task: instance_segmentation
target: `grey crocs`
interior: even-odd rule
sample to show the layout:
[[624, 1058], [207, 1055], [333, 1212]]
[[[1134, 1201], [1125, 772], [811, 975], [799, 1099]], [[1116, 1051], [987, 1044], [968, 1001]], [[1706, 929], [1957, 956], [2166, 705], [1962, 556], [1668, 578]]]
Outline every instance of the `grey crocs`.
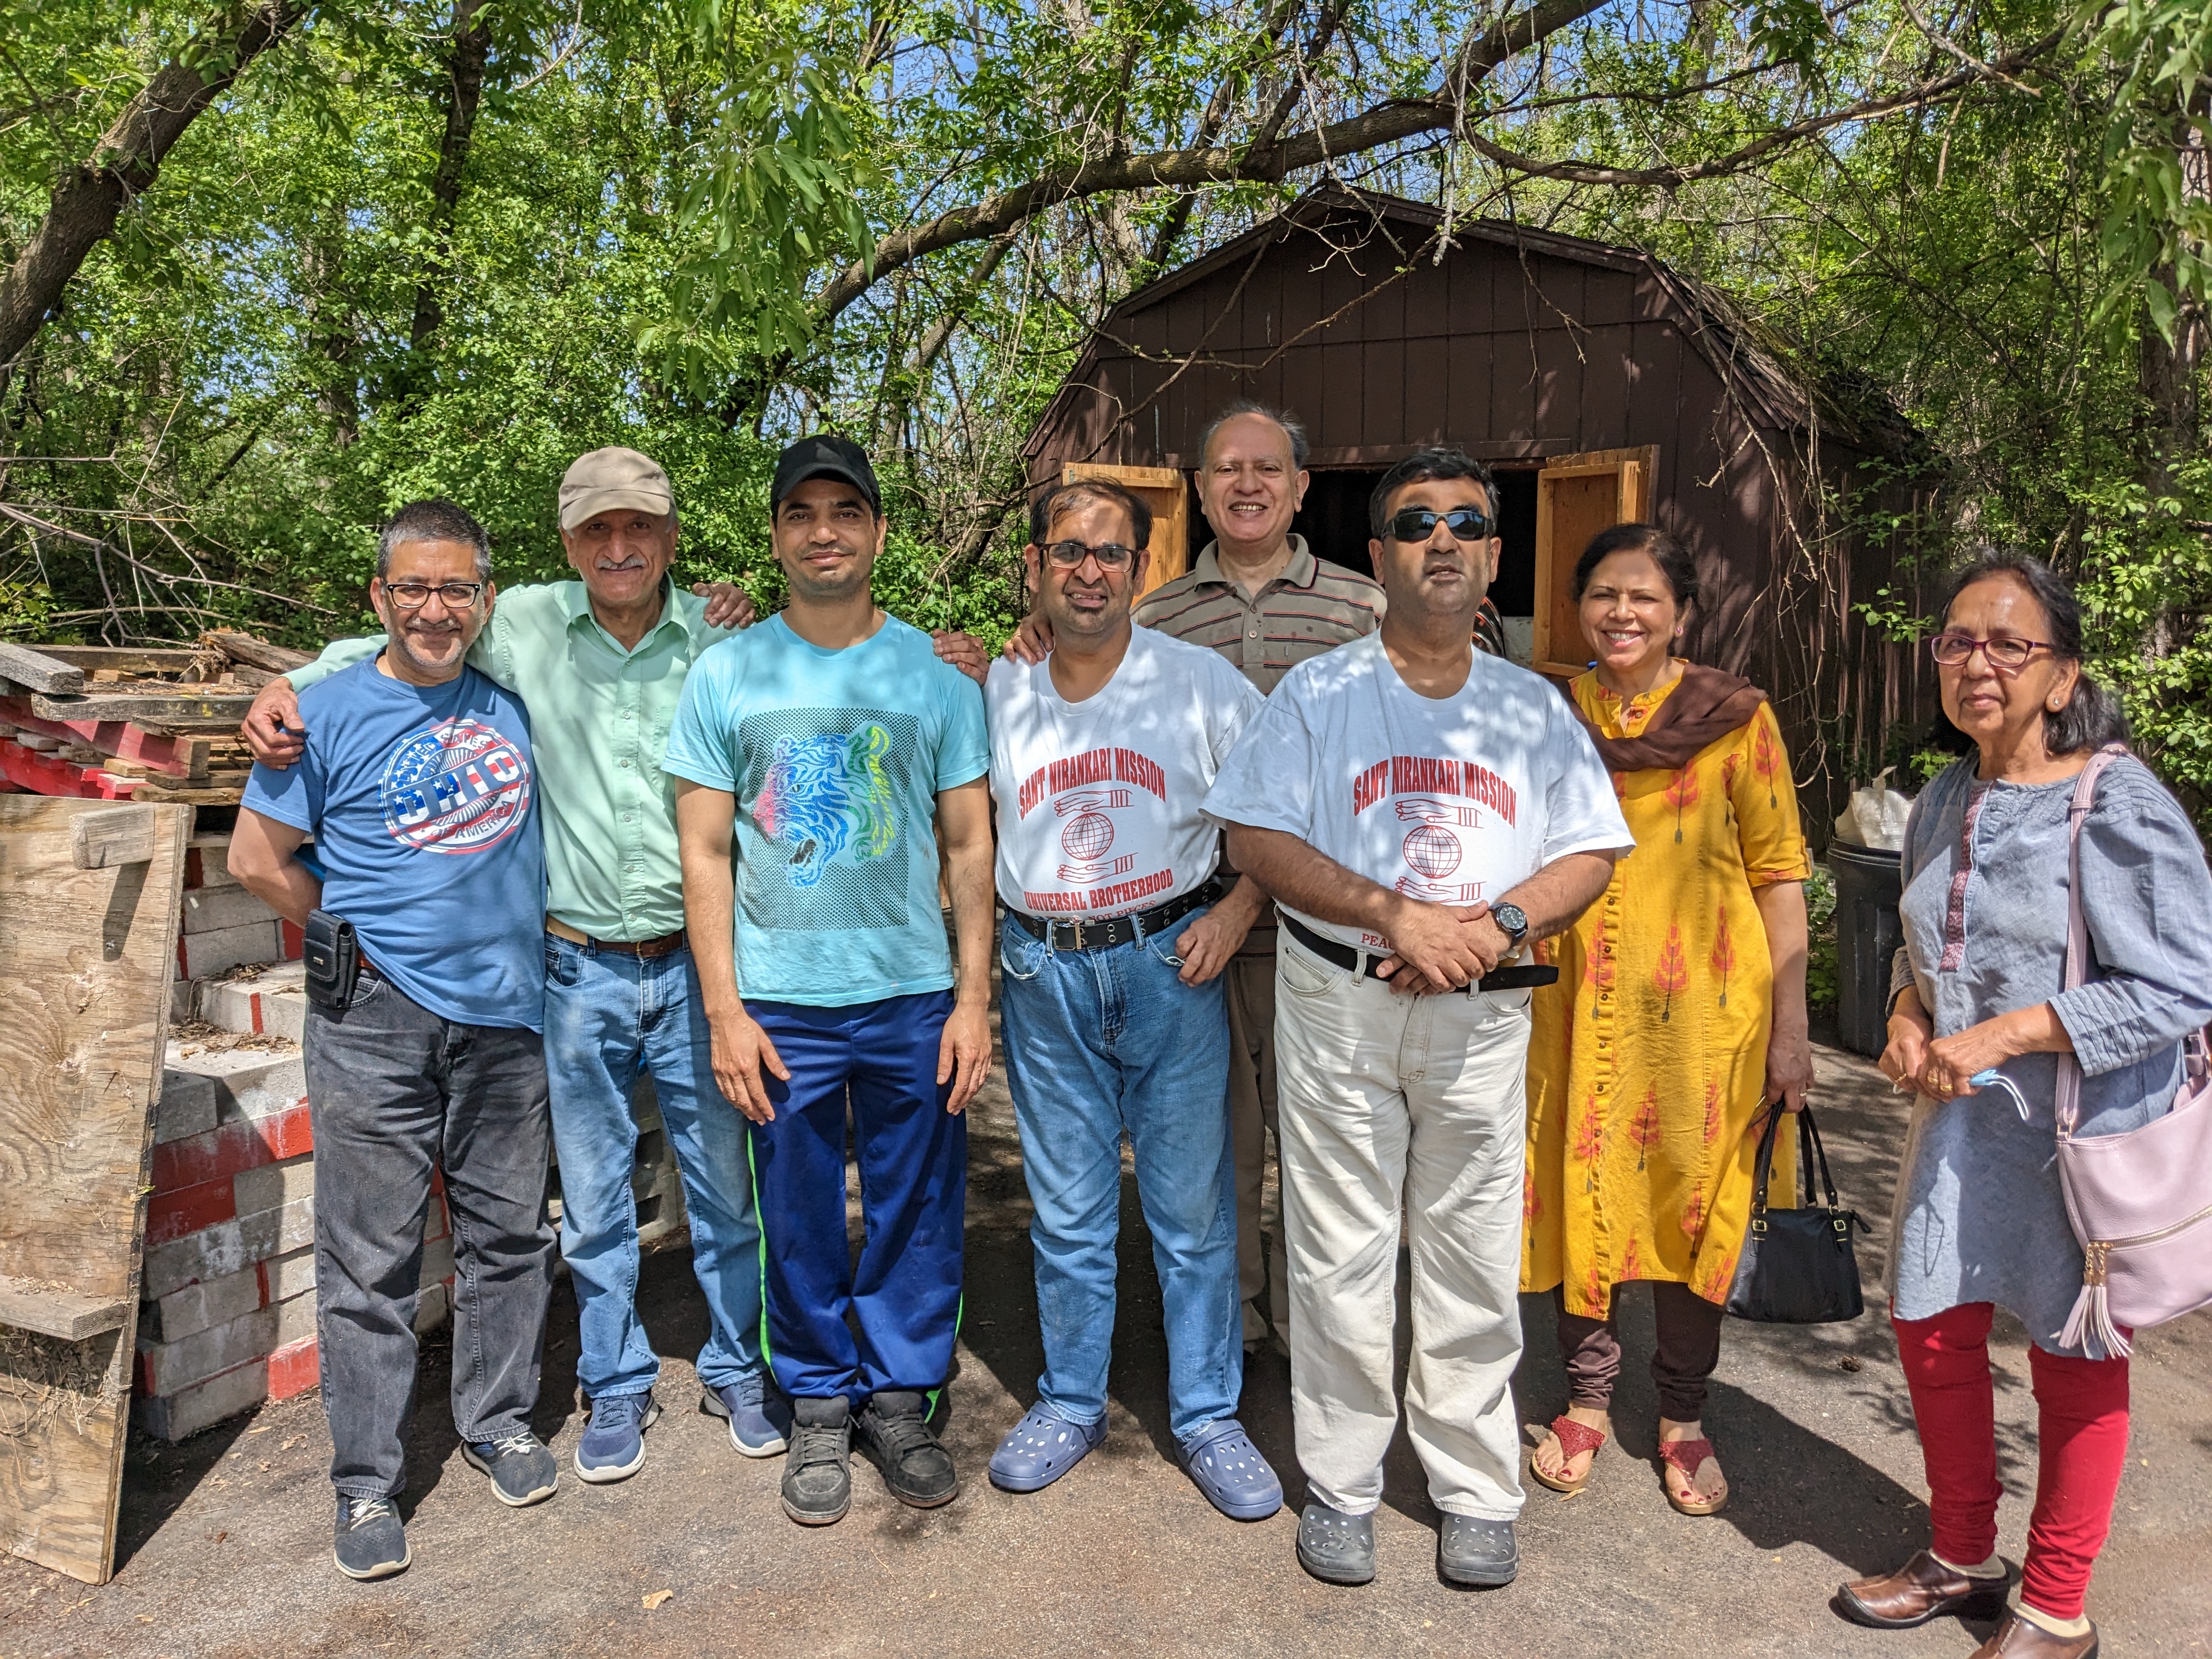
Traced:
[[1376, 1569], [1372, 1515], [1351, 1516], [1315, 1500], [1307, 1504], [1300, 1518], [1296, 1550], [1300, 1565], [1315, 1578], [1334, 1584], [1356, 1587], [1372, 1581]]
[[988, 1463], [990, 1480], [1002, 1490], [1019, 1493], [1037, 1492], [1060, 1478], [1106, 1437], [1105, 1419], [1085, 1425], [1061, 1418], [1041, 1402], [1032, 1406], [1002, 1440]]
[[1450, 1584], [1473, 1588], [1497, 1588], [1510, 1583], [1517, 1573], [1518, 1556], [1514, 1522], [1510, 1520], [1492, 1520], [1448, 1513], [1443, 1516], [1438, 1546], [1438, 1570], [1443, 1578]]

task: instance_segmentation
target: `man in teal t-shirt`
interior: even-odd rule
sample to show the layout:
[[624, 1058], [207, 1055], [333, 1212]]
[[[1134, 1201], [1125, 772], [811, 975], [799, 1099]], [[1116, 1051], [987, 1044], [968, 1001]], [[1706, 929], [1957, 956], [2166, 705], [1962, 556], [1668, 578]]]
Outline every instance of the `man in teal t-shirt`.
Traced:
[[[951, 1461], [927, 1426], [928, 1407], [950, 1370], [960, 1303], [965, 1168], [964, 1109], [988, 1070], [988, 949], [993, 909], [986, 723], [979, 688], [935, 654], [929, 637], [875, 607], [869, 579], [885, 534], [879, 492], [866, 453], [847, 440], [815, 436], [785, 450], [771, 490], [775, 550], [791, 590], [784, 613], [705, 653], [688, 679], [662, 767], [675, 780], [686, 913], [720, 1089], [750, 1118], [771, 1363], [795, 1418], [781, 1492], [787, 1513], [805, 1525], [836, 1522], [849, 1507], [849, 1452], [855, 1431], [895, 1497], [920, 1508], [950, 1502], [958, 1487]], [[856, 1268], [847, 1246], [845, 1164], [848, 1097], [861, 1173], [866, 1238]], [[935, 817], [962, 958], [957, 982], [939, 906]]]

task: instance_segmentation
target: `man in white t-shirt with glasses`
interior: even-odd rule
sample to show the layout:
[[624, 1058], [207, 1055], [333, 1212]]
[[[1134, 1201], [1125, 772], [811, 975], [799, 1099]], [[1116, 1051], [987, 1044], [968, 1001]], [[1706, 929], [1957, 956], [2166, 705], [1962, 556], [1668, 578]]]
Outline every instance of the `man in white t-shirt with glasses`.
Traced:
[[1130, 623], [1146, 565], [1151, 514], [1140, 500], [1113, 483], [1086, 482], [1053, 488], [1034, 505], [1026, 569], [1056, 646], [1042, 662], [997, 661], [985, 687], [999, 832], [995, 884], [1008, 913], [1000, 930], [1002, 1032], [1034, 1218], [1031, 1233], [1045, 1364], [1036, 1402], [1004, 1438], [989, 1466], [994, 1485], [1033, 1492], [1057, 1480], [1103, 1439], [1115, 1298], [1121, 1138], [1127, 1133], [1161, 1289], [1168, 1352], [1170, 1424], [1180, 1462], [1208, 1500], [1231, 1519], [1260, 1520], [1280, 1508], [1281, 1485], [1236, 1419], [1243, 1372], [1233, 1157], [1224, 1095], [1231, 1038], [1222, 975], [1265, 903], [1249, 878], [1224, 894], [1218, 875], [1220, 831], [1200, 811], [1224, 759], [1262, 699], [1219, 653]]
[[1293, 668], [1243, 735], [1205, 805], [1228, 828], [1231, 860], [1275, 897], [1282, 915], [1276, 1029], [1296, 1446], [1310, 1488], [1297, 1548], [1306, 1570], [1328, 1583], [1365, 1583], [1376, 1571], [1372, 1522], [1397, 1414], [1392, 1370], [1401, 1212], [1413, 1259], [1413, 1349], [1405, 1395], [1409, 1432], [1443, 1520], [1438, 1571], [1457, 1585], [1501, 1586], [1518, 1571], [1514, 1524], [1522, 1504], [1510, 1382], [1522, 1347], [1517, 1304], [1529, 988], [1557, 972], [1522, 964], [1525, 944], [1560, 932], [1605, 889], [1614, 858], [1633, 845], [1605, 769], [1563, 697], [1535, 675], [1472, 647], [1473, 621], [1498, 567], [1494, 496], [1487, 469], [1455, 449], [1425, 449], [1399, 463], [1379, 483], [1370, 506], [1371, 553], [1389, 599], [1382, 630]]

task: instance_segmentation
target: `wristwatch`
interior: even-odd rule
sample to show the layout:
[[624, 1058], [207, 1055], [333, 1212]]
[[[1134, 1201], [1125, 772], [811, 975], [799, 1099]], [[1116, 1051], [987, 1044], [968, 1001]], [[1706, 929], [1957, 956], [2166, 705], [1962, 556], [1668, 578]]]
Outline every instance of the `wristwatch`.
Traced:
[[1525, 940], [1528, 929], [1528, 918], [1520, 907], [1508, 902], [1492, 906], [1490, 916], [1502, 932], [1507, 935], [1511, 949], [1517, 951]]

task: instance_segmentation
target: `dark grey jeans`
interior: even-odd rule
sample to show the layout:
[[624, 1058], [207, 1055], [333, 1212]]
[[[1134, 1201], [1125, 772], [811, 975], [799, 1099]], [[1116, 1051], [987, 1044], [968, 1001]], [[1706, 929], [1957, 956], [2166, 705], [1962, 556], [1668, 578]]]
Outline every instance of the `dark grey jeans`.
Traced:
[[452, 1410], [462, 1441], [484, 1443], [526, 1427], [538, 1395], [556, 1238], [545, 1202], [550, 1129], [542, 1038], [530, 1030], [454, 1024], [422, 1008], [386, 981], [365, 972], [344, 1015], [308, 1007], [303, 1048], [314, 1139], [317, 1308], [323, 1401], [333, 1443], [332, 1484], [354, 1497], [392, 1496], [405, 1485], [401, 1433], [412, 1408], [418, 1355], [414, 1326], [433, 1170], [442, 1169], [456, 1259]]

